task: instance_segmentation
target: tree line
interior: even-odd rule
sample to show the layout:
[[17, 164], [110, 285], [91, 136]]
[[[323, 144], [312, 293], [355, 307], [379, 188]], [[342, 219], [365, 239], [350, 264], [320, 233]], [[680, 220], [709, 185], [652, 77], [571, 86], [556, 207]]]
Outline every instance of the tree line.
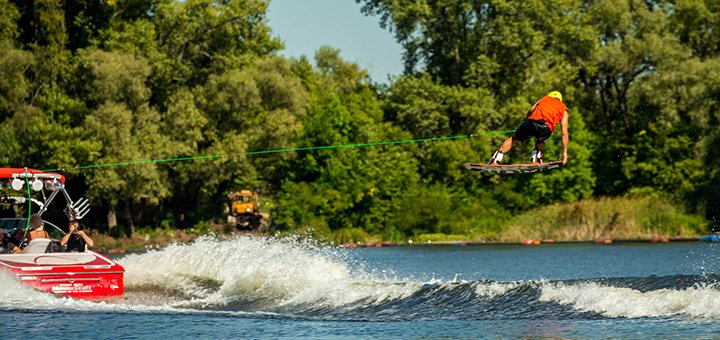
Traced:
[[[357, 0], [366, 15], [376, 16], [404, 48], [405, 72], [386, 83], [371, 79], [365, 70], [341, 58], [338, 49], [323, 46], [311, 57], [289, 58], [278, 56], [284, 45], [267, 24], [267, 0], [0, 0], [0, 159], [5, 166], [66, 169], [70, 188], [93, 202], [92, 223], [112, 235], [132, 234], [137, 226], [187, 227], [201, 221], [222, 220], [226, 193], [244, 188], [257, 189], [277, 231], [309, 231], [343, 241], [374, 234], [387, 240], [402, 240], [424, 233], [495, 232], [509, 216], [545, 205], [597, 197], [638, 196], [666, 199], [711, 222], [720, 218], [720, 130], [720, 2], [707, 0], [551, 0], [419, 0], [415, 1]], [[250, 151], [477, 134], [516, 127], [530, 104], [551, 90], [560, 90], [569, 106], [571, 138], [568, 167], [545, 174], [525, 176], [495, 176], [465, 171], [463, 162], [485, 162], [504, 136], [488, 136], [438, 142], [249, 155]], [[84, 169], [77, 166], [203, 155], [225, 155], [210, 159]], [[517, 163], [529, 157], [530, 143], [513, 149], [509, 160]], [[546, 145], [546, 160], [561, 154], [557, 135]]]

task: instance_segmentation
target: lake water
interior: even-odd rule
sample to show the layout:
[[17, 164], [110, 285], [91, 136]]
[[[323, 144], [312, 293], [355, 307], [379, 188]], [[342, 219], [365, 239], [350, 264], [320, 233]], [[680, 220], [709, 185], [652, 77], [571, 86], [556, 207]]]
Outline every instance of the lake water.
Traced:
[[10, 338], [160, 338], [173, 339], [196, 338], [502, 338], [549, 337], [576, 338], [717, 338], [720, 333], [720, 276], [716, 275], [720, 257], [720, 247], [712, 244], [694, 243], [593, 245], [581, 244], [526, 246], [414, 246], [365, 249], [341, 249], [318, 246], [301, 241], [241, 237], [227, 242], [205, 238], [188, 245], [175, 245], [161, 250], [121, 257], [117, 260], [126, 268], [126, 295], [125, 300], [97, 303], [56, 296], [26, 287], [6, 273], [0, 273], [0, 313]]

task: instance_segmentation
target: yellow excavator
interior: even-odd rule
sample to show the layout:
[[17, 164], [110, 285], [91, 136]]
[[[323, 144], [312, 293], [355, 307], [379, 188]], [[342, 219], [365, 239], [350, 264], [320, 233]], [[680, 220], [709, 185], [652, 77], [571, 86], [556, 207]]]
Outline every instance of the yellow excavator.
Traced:
[[239, 191], [230, 193], [228, 196], [230, 203], [228, 218], [228, 223], [236, 225], [238, 229], [246, 229], [251, 230], [258, 229], [261, 225], [264, 216], [258, 211], [258, 197], [257, 193], [251, 190], [244, 189]]

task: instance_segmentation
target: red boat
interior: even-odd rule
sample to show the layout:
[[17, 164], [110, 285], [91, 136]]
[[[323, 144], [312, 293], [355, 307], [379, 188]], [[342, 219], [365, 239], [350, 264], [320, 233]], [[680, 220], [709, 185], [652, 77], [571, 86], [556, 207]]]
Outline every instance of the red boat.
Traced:
[[[62, 229], [44, 219], [44, 228], [52, 238], [37, 238], [32, 240], [17, 254], [0, 254], [0, 268], [14, 274], [22, 282], [30, 286], [44, 291], [82, 299], [101, 300], [123, 297], [124, 289], [123, 278], [125, 269], [104, 255], [88, 250], [81, 252], [59, 252], [59, 240], [65, 233]], [[30, 169], [0, 168], [0, 181], [2, 187], [0, 200], [5, 203], [23, 204], [31, 202], [39, 206], [39, 211], [33, 213], [40, 215], [46, 211], [58, 193], [62, 193], [67, 202], [65, 211], [69, 219], [80, 219], [88, 213], [89, 207], [87, 200], [81, 199], [77, 202], [73, 202], [64, 186], [65, 179], [63, 175]], [[23, 234], [27, 224], [27, 218], [7, 218], [0, 220], [0, 227]], [[42, 192], [42, 198], [27, 197], [28, 193], [31, 189], [37, 192]], [[50, 192], [49, 197], [44, 194]]]

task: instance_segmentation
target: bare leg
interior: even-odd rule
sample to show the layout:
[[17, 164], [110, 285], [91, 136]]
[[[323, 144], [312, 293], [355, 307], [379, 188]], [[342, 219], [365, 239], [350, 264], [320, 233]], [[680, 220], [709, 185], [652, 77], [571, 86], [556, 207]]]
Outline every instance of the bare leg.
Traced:
[[504, 154], [510, 151], [514, 142], [513, 136], [514, 138], [515, 134], [514, 133], [504, 141], [501, 145], [499, 149], [500, 152]]
[[535, 147], [536, 150], [542, 151], [546, 142], [544, 141], [540, 141], [536, 140]]
[[512, 134], [511, 136], [504, 141], [500, 147], [493, 155], [488, 163], [490, 165], [499, 165], [503, 158], [505, 153], [509, 152], [514, 142], [514, 138], [515, 134]]

